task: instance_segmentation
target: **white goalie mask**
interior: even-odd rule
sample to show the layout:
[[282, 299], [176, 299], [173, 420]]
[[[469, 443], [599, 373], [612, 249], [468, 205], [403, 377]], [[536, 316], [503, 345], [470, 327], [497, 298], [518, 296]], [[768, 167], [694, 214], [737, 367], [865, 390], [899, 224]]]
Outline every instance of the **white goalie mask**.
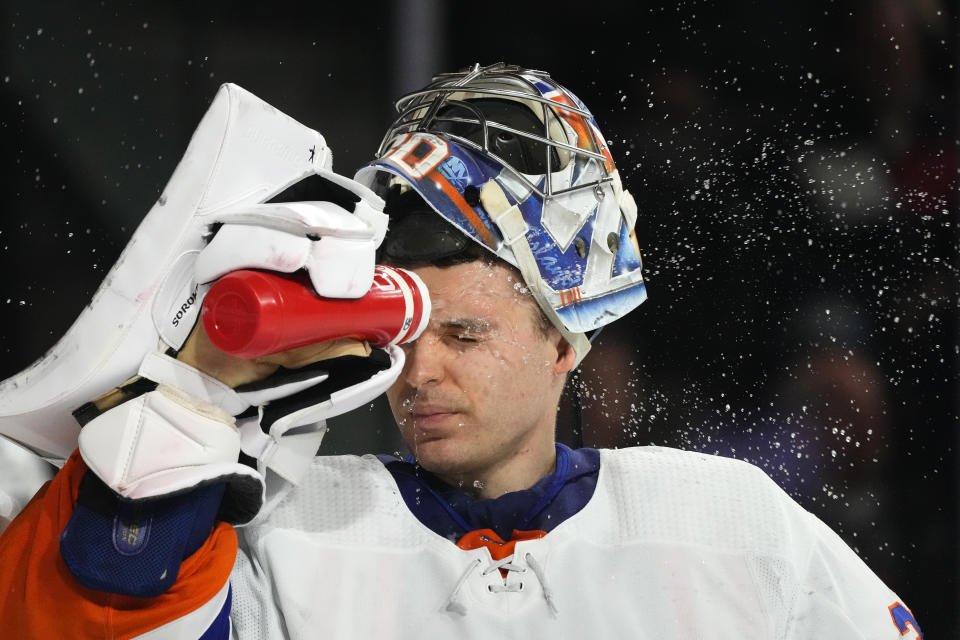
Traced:
[[431, 84], [396, 101], [399, 116], [387, 132], [375, 160], [360, 169], [354, 178], [385, 198], [392, 189], [414, 189], [432, 209], [469, 238], [518, 268], [544, 313], [574, 347], [580, 362], [590, 346], [584, 335], [628, 313], [646, 298], [641, 259], [634, 231], [637, 212], [632, 196], [624, 190], [607, 145], [586, 105], [544, 72], [498, 64], [436, 76]]

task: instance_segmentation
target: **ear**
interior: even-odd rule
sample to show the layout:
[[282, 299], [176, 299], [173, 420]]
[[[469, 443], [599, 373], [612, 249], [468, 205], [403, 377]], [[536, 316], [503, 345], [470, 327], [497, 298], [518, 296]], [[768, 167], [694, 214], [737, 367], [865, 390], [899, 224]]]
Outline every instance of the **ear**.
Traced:
[[564, 375], [572, 370], [576, 362], [576, 354], [573, 348], [567, 340], [560, 336], [559, 332], [555, 332], [556, 346], [556, 351], [557, 355], [552, 368], [557, 375]]

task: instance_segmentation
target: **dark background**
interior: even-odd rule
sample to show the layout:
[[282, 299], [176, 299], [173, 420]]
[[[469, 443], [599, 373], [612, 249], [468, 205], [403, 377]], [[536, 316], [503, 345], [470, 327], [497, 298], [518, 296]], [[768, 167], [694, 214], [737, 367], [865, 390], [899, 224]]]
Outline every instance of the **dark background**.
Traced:
[[[391, 98], [422, 85], [434, 71], [505, 61], [549, 71], [591, 106], [640, 209], [638, 228], [650, 298], [638, 311], [605, 331], [564, 397], [564, 410], [583, 402], [584, 443], [591, 446], [668, 445], [739, 457], [760, 465], [798, 500], [837, 530], [909, 605], [929, 637], [957, 637], [957, 421], [957, 248], [957, 14], [946, 0], [820, 0], [788, 4], [744, 0], [635, 3], [389, 2], [287, 4], [210, 1], [198, 7], [142, 2], [59, 3], [7, 0], [0, 8], [0, 173], [5, 201], [0, 229], [1, 379], [29, 365], [64, 333], [92, 294], [167, 180], [220, 83], [236, 82], [327, 137], [337, 170], [348, 175], [371, 157], [391, 117]], [[324, 446], [329, 451], [388, 451], [400, 447], [381, 403], [336, 422]], [[563, 411], [560, 438], [573, 441], [573, 412]]]

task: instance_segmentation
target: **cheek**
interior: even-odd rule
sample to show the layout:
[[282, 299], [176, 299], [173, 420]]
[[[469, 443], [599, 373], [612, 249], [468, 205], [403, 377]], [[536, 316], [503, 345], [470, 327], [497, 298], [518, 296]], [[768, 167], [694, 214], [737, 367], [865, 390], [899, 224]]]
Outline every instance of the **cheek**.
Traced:
[[507, 392], [523, 407], [527, 407], [540, 404], [543, 400], [551, 396], [556, 376], [553, 370], [553, 363], [548, 349], [544, 347], [544, 343], [532, 343], [529, 347], [520, 351], [507, 377], [512, 378], [513, 383]]
[[492, 348], [481, 357], [463, 359], [461, 386], [475, 401], [475, 406], [484, 407], [489, 414], [503, 415], [523, 411], [531, 399], [535, 400], [545, 393], [547, 380], [550, 373], [545, 356], [535, 349], [517, 349], [511, 345], [510, 347]]
[[534, 383], [538, 380], [551, 375], [551, 359], [544, 342], [531, 339], [525, 342], [521, 341], [504, 346], [500, 359], [507, 374], [520, 379], [526, 384]]

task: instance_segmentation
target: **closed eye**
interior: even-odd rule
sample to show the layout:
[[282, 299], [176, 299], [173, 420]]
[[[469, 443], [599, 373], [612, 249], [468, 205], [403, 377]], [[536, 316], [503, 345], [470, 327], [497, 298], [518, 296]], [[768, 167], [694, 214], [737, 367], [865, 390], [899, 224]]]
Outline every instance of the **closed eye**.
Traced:
[[488, 337], [495, 328], [492, 323], [484, 319], [462, 318], [451, 320], [442, 323], [441, 328], [442, 333], [450, 340], [461, 345], [469, 345], [481, 343]]

